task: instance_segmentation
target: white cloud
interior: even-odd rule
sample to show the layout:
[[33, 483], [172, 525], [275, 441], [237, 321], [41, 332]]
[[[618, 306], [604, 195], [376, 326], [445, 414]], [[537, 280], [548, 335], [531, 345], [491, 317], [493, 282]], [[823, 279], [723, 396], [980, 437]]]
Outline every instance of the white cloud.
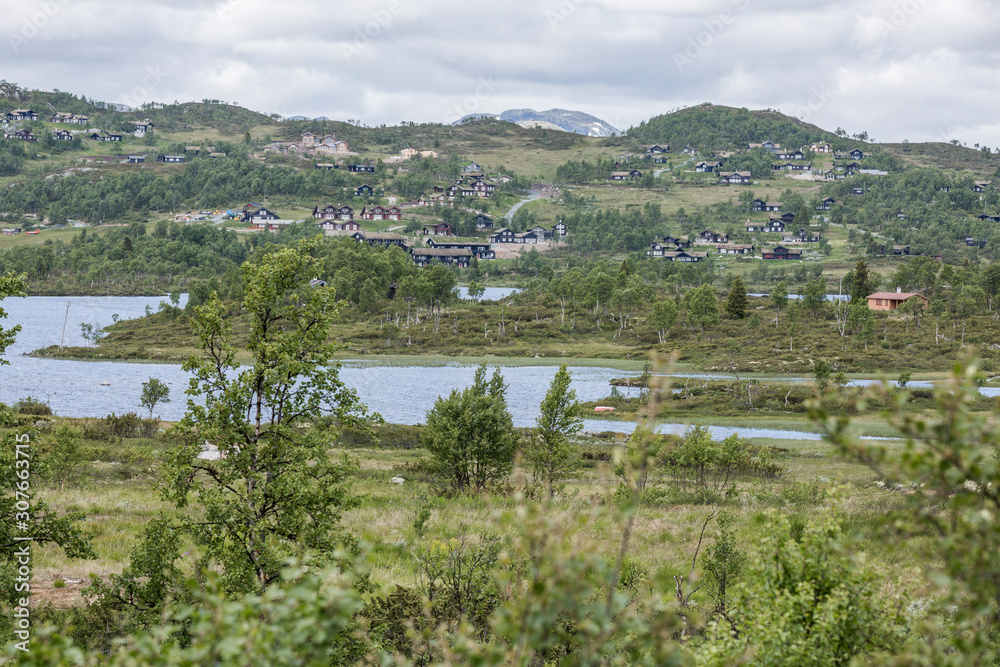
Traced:
[[407, 120], [441, 122], [458, 110], [498, 112], [513, 107], [581, 109], [623, 128], [676, 107], [704, 102], [756, 108], [775, 107], [826, 127], [868, 132], [882, 141], [960, 139], [969, 143], [1000, 144], [1000, 130], [991, 113], [1000, 103], [1000, 53], [991, 34], [1000, 19], [1000, 4], [990, 0], [822, 0], [807, 3], [789, 0], [512, 0], [502, 3], [451, 3], [440, 0], [285, 0], [278, 4], [264, 0], [43, 0], [11, 4], [4, 18], [9, 27], [5, 77], [31, 87], [56, 88], [114, 102], [147, 94], [146, 101], [225, 99], [265, 112], [361, 119], [370, 125]]

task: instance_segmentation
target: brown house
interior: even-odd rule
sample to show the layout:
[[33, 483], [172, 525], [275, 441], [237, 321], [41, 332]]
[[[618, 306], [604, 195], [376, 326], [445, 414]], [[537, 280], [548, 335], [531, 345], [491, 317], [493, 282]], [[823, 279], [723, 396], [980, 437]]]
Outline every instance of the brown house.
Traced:
[[867, 296], [868, 307], [872, 310], [887, 311], [898, 309], [901, 305], [912, 298], [916, 298], [922, 300], [925, 309], [929, 300], [925, 297], [917, 293], [903, 293], [898, 287], [896, 292], [877, 292]]

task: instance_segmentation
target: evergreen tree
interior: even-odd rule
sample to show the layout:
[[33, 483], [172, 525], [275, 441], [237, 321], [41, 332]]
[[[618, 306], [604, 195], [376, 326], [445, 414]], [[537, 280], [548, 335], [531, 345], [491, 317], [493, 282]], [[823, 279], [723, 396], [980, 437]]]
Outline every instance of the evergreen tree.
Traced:
[[540, 414], [537, 419], [535, 431], [526, 448], [526, 458], [532, 464], [535, 478], [544, 480], [550, 499], [554, 494], [557, 480], [565, 476], [571, 468], [575, 447], [569, 442], [569, 437], [583, 428], [583, 421], [580, 415], [580, 408], [575, 390], [571, 389], [571, 378], [565, 363], [558, 370], [540, 407]]
[[737, 276], [733, 282], [725, 305], [725, 310], [728, 316], [734, 319], [742, 319], [747, 316], [748, 306], [748, 301], [746, 287], [741, 277]]
[[875, 279], [870, 274], [866, 262], [862, 259], [857, 262], [852, 273], [851, 289], [850, 293], [852, 302], [867, 303], [866, 297], [875, 291]]

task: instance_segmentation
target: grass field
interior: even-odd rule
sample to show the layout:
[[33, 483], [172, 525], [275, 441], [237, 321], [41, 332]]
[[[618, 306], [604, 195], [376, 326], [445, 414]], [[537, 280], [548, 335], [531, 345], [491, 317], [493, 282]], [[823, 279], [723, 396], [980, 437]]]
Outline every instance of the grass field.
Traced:
[[[360, 506], [345, 513], [342, 526], [363, 541], [374, 580], [380, 587], [414, 586], [417, 573], [412, 553], [417, 546], [462, 535], [499, 534], [516, 539], [512, 512], [520, 503], [516, 495], [490, 495], [449, 499], [436, 498], [412, 467], [428, 456], [423, 449], [397, 450], [355, 447], [340, 450], [360, 466], [352, 482], [353, 493], [362, 500]], [[153, 440], [125, 440], [115, 447], [99, 442], [85, 442], [98, 459], [80, 464], [64, 488], [50, 482], [41, 495], [60, 510], [75, 509], [87, 513], [86, 528], [99, 557], [90, 561], [69, 560], [51, 545], [36, 551], [37, 597], [63, 605], [74, 603], [90, 575], [104, 576], [122, 570], [144, 524], [161, 512], [172, 515], [177, 511], [159, 499], [156, 489], [159, 467], [172, 446], [162, 434]], [[859, 464], [839, 457], [829, 445], [817, 441], [761, 440], [755, 444], [773, 449], [775, 460], [786, 470], [779, 479], [764, 483], [747, 479], [740, 483], [740, 495], [721, 504], [739, 518], [741, 541], [748, 545], [758, 539], [764, 517], [772, 510], [804, 518], [823, 504], [824, 490], [837, 483], [849, 488], [849, 513], [857, 527], [855, 535], [863, 540], [889, 507], [899, 504], [891, 494], [874, 487], [875, 475]], [[642, 506], [636, 518], [633, 555], [650, 577], [648, 585], [656, 590], [672, 584], [672, 576], [688, 566], [704, 518], [717, 507], [663, 499]], [[551, 510], [565, 527], [564, 540], [583, 535], [589, 542], [608, 545], [610, 558], [621, 527], [605, 514], [618, 483], [610, 462], [581, 457]], [[901, 564], [917, 565], [905, 545], [879, 545], [875, 565], [886, 573]], [[577, 439], [580, 450], [609, 458], [624, 440], [618, 436]], [[519, 464], [510, 478], [515, 490], [530, 485], [530, 470]], [[414, 520], [422, 506], [432, 510], [422, 538], [414, 529]], [[180, 566], [190, 568], [198, 550], [189, 546]], [[402, 485], [388, 483], [396, 475], [408, 480]], [[65, 588], [54, 588], [54, 582], [68, 580]], [[71, 426], [82, 427], [78, 420], [67, 420]]]

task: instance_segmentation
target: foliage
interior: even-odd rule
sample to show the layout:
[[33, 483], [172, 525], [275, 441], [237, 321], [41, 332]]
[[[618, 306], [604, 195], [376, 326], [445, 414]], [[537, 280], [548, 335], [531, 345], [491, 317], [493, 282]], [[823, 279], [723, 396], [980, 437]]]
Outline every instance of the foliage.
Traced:
[[715, 542], [706, 548], [702, 561], [705, 588], [714, 603], [713, 613], [727, 619], [733, 590], [743, 574], [746, 566], [747, 555], [738, 545], [734, 529], [735, 519], [730, 513], [720, 513], [716, 520], [717, 530]]
[[[19, 554], [29, 543], [18, 538], [30, 537], [32, 545], [54, 544], [62, 550], [68, 558], [96, 558], [89, 538], [79, 524], [85, 519], [84, 513], [79, 511], [56, 512], [45, 500], [38, 498], [38, 490], [32, 481], [34, 475], [43, 473], [44, 461], [36, 455], [32, 436], [38, 433], [2, 433], [0, 437], [0, 474], [3, 486], [3, 494], [0, 498], [0, 601], [11, 606], [18, 606], [21, 599], [27, 597], [26, 579], [18, 569], [25, 565]], [[0, 641], [7, 642], [13, 638], [14, 620], [11, 613], [4, 613], [0, 619]], [[30, 565], [24, 569], [30, 573]]]
[[929, 538], [921, 543], [932, 566], [929, 574], [946, 586], [945, 597], [934, 604], [935, 616], [927, 633], [938, 640], [920, 648], [929, 664], [959, 664], [973, 654], [985, 665], [1000, 657], [997, 628], [1000, 624], [1000, 529], [995, 519], [1000, 510], [1000, 432], [992, 414], [972, 411], [972, 406], [978, 395], [976, 363], [956, 364], [947, 384], [936, 388], [937, 411], [929, 415], [904, 410], [908, 392], [877, 386], [856, 403], [859, 408], [867, 400], [878, 400], [889, 407], [889, 422], [905, 439], [901, 457], [883, 444], [865, 443], [853, 436], [849, 416], [834, 418], [829, 414], [828, 399], [814, 405], [809, 414], [839, 448], [873, 467], [886, 488], [905, 489], [906, 500], [912, 511], [913, 525], [898, 521], [887, 527], [886, 539], [894, 539], [897, 530], [913, 531]]
[[670, 329], [676, 322], [678, 315], [677, 304], [672, 300], [668, 300], [658, 301], [654, 304], [653, 309], [647, 321], [655, 329], [660, 344], [665, 343]]
[[169, 387], [159, 379], [150, 377], [144, 385], [140, 395], [140, 406], [148, 408], [149, 412], [149, 418], [152, 419], [154, 409], [156, 405], [170, 403], [169, 394]]
[[734, 319], [744, 319], [747, 315], [748, 305], [746, 287], [741, 277], [737, 276], [733, 281], [732, 285], [725, 304], [725, 311], [728, 316]]
[[771, 462], [766, 450], [753, 445], [735, 433], [720, 442], [713, 439], [710, 430], [704, 426], [690, 426], [675, 447], [666, 448], [662, 455], [660, 463], [674, 484], [684, 493], [692, 493], [704, 499], [730, 496], [736, 491], [736, 478], [741, 475], [773, 480], [782, 474], [781, 467]]
[[571, 389], [571, 378], [565, 364], [558, 369], [540, 406], [540, 413], [536, 421], [535, 431], [525, 445], [525, 457], [532, 466], [535, 477], [544, 481], [550, 498], [555, 494], [556, 481], [566, 476], [571, 467], [576, 448], [568, 440], [584, 427], [575, 390]]
[[207, 573], [203, 579], [183, 581], [187, 600], [173, 607], [163, 623], [136, 634], [128, 644], [113, 651], [109, 657], [90, 651], [84, 652], [61, 634], [49, 628], [39, 633], [30, 645], [28, 653], [10, 654], [20, 665], [33, 666], [68, 664], [119, 667], [142, 665], [157, 667], [204, 664], [262, 666], [293, 664], [315, 666], [354, 664], [364, 656], [352, 634], [356, 627], [354, 616], [361, 608], [360, 596], [350, 585], [350, 575], [335, 570], [316, 572], [314, 567], [291, 563], [282, 569], [279, 581], [262, 593], [235, 597], [228, 593], [223, 578], [215, 573]]
[[[0, 274], [0, 301], [9, 296], [25, 296], [24, 291], [26, 287], [26, 276], [12, 273]], [[16, 325], [6, 329], [0, 327], [0, 365], [5, 365], [10, 363], [5, 360], [2, 357], [7, 347], [13, 343], [16, 335], [21, 329], [20, 325]], [[7, 315], [6, 311], [0, 306], [0, 320], [5, 319]]]
[[[289, 557], [312, 554], [317, 564], [327, 560], [344, 541], [336, 527], [340, 512], [354, 503], [345, 483], [354, 466], [346, 460], [336, 460], [328, 448], [330, 434], [300, 427], [330, 413], [340, 423], [361, 427], [365, 415], [354, 391], [346, 388], [338, 376], [339, 365], [330, 361], [336, 347], [328, 342], [329, 328], [339, 309], [329, 288], [308, 286], [318, 267], [315, 242], [302, 242], [295, 248], [282, 248], [242, 267], [245, 294], [242, 305], [249, 318], [248, 350], [252, 362], [244, 366], [236, 361], [236, 349], [225, 309], [217, 298], [196, 309], [194, 324], [206, 357], [189, 359], [183, 367], [193, 375], [187, 394], [204, 402], [188, 402], [188, 412], [175, 430], [186, 444], [171, 458], [166, 496], [181, 510], [189, 506], [196, 491], [199, 510], [183, 517], [182, 526], [202, 549], [202, 566], [222, 568], [226, 589], [235, 592], [261, 592], [279, 576], [281, 564]], [[223, 457], [207, 461], [198, 457], [206, 442], [215, 446]]]
[[806, 523], [798, 535], [786, 516], [774, 516], [752, 560], [746, 577], [739, 585], [730, 609], [731, 623], [721, 619], [710, 624], [706, 641], [694, 649], [698, 665], [731, 665], [750, 660], [753, 664], [798, 665], [847, 665], [855, 656], [899, 649], [908, 632], [908, 620], [902, 612], [902, 600], [884, 594], [875, 573], [845, 547], [842, 520], [828, 512]]
[[413, 557], [417, 560], [420, 589], [430, 604], [432, 616], [437, 623], [445, 623], [449, 631], [454, 631], [461, 623], [470, 623], [477, 637], [484, 639], [489, 635], [489, 618], [502, 598], [496, 570], [502, 544], [500, 539], [494, 536], [484, 535], [474, 542], [464, 534], [460, 537], [441, 542], [436, 540], [427, 546], [416, 550]]
[[687, 308], [687, 314], [689, 321], [703, 331], [708, 327], [719, 323], [720, 319], [717, 296], [713, 287], [708, 283], [689, 291], [685, 296], [685, 300]]
[[486, 376], [487, 367], [485, 363], [477, 368], [473, 385], [461, 391], [453, 390], [447, 398], [439, 397], [427, 415], [427, 424], [421, 441], [432, 456], [432, 470], [441, 488], [453, 493], [470, 491], [478, 493], [506, 479], [513, 467], [518, 440], [505, 399], [506, 387], [499, 369], [495, 369], [492, 379], [487, 383]]

